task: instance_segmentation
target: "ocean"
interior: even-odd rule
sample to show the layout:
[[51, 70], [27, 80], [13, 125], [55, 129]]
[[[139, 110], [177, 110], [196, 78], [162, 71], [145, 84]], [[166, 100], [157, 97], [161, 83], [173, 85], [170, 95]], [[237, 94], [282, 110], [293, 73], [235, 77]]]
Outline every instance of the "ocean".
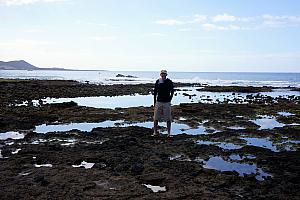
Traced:
[[[82, 82], [90, 81], [90, 83], [105, 84], [128, 84], [149, 83], [153, 83], [160, 76], [158, 71], [91, 71], [65, 71], [43, 70], [32, 71], [22, 70], [0, 70], [0, 78], [19, 79], [32, 79], [55, 80], [74, 80]], [[241, 86], [263, 86], [286, 87], [290, 86], [293, 87], [300, 87], [300, 73], [264, 73], [242, 72], [171, 72], [171, 70], [167, 76], [175, 82], [190, 83], [200, 83], [204, 84], [226, 86], [230, 85]], [[119, 74], [130, 77], [116, 77]]]

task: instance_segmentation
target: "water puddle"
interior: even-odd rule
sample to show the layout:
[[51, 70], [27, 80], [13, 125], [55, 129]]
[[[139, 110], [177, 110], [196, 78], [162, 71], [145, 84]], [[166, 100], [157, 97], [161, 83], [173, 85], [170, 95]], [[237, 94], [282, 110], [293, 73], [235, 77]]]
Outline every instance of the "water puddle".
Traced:
[[229, 129], [236, 130], [244, 130], [245, 128], [246, 127], [236, 126], [235, 126], [226, 127]]
[[283, 116], [291, 116], [296, 115], [289, 112], [279, 112], [276, 114]]
[[260, 115], [259, 116], [260, 117], [259, 119], [251, 120], [250, 121], [260, 126], [259, 130], [266, 129], [272, 129], [276, 127], [283, 127], [287, 124], [279, 123], [274, 116]]
[[5, 145], [10, 146], [14, 144], [14, 142], [5, 142]]
[[260, 181], [264, 180], [265, 178], [271, 176], [262, 170], [263, 169], [257, 168], [257, 166], [253, 164], [253, 165], [242, 163], [234, 162], [230, 162], [226, 161], [221, 157], [217, 156], [213, 157], [210, 157], [209, 160], [205, 161], [206, 160], [201, 160], [203, 163], [203, 167], [209, 169], [214, 169], [220, 171], [236, 171], [239, 175], [240, 176], [244, 177], [244, 175], [248, 174], [246, 175], [254, 174], [256, 179]]
[[230, 160], [235, 161], [241, 161], [247, 159], [251, 159], [249, 160], [254, 159], [257, 157], [255, 156], [250, 154], [246, 155], [242, 155], [242, 156], [238, 154], [231, 154], [229, 157]]
[[72, 147], [73, 146], [77, 143], [80, 142], [80, 143], [93, 144], [103, 144], [107, 139], [100, 140], [86, 141], [82, 140], [78, 141], [78, 140], [73, 138], [67, 139], [65, 139], [53, 138], [48, 140], [46, 139], [42, 139], [34, 140], [29, 143], [26, 142], [20, 143], [20, 145], [25, 144], [29, 144], [38, 145], [44, 143], [50, 142], [51, 143], [56, 143], [62, 146]]
[[86, 131], [88, 132], [92, 131], [93, 128], [102, 127], [106, 128], [109, 127], [113, 127], [118, 126], [116, 125], [125, 122], [122, 120], [110, 121], [112, 120], [107, 120], [107, 121], [96, 123], [86, 123], [88, 122], [81, 123], [77, 123], [61, 124], [57, 124], [49, 125], [45, 124], [41, 125], [35, 127], [35, 131], [38, 133], [57, 132], [65, 132], [70, 131], [74, 129], [82, 131]]
[[15, 139], [23, 139], [25, 137], [24, 134], [17, 132], [7, 132], [3, 133], [0, 133], [0, 140]]
[[208, 141], [199, 140], [195, 143], [199, 144], [210, 145], [214, 145], [226, 150], [231, 150], [238, 149], [242, 148], [242, 146], [231, 143], [220, 142], [216, 142]]
[[11, 153], [14, 154], [18, 154], [19, 151], [21, 151], [21, 149], [16, 149], [16, 150]]
[[[30, 143], [31, 144], [38, 145], [39, 144], [49, 142], [45, 139], [37, 139], [39, 140], [35, 140]], [[24, 144], [26, 144], [25, 142]]]
[[93, 167], [95, 163], [89, 163], [85, 161], [82, 161], [80, 165], [72, 165], [72, 167], [77, 168], [84, 167], [85, 169], [89, 169]]
[[19, 173], [20, 176], [27, 176], [31, 174], [33, 172], [22, 172], [24, 173]]
[[71, 146], [75, 145], [77, 140], [73, 139], [68, 139], [64, 140], [58, 139], [52, 139], [54, 140], [50, 140], [50, 142], [59, 142], [61, 146]]
[[141, 184], [148, 188], [152, 190], [154, 193], [161, 192], [166, 192], [166, 186], [161, 187], [163, 186], [155, 186], [148, 184]]
[[[212, 128], [207, 128], [202, 125], [200, 125], [196, 128], [192, 128], [189, 126], [185, 124], [177, 122], [172, 122], [171, 130], [171, 134], [173, 135], [184, 134], [193, 135], [210, 134], [215, 133], [218, 131]], [[139, 122], [137, 123], [125, 123], [120, 126], [124, 127], [133, 126], [138, 126], [148, 128], [153, 128], [153, 122]], [[165, 134], [167, 134], [167, 127], [166, 122], [160, 122], [159, 125], [160, 133]]]
[[[245, 93], [223, 92], [218, 92], [196, 91], [201, 87], [184, 87], [180, 88], [178, 87], [172, 100], [172, 105], [178, 105], [181, 103], [191, 103], [195, 102], [206, 103], [220, 103], [225, 102], [243, 104], [248, 103], [249, 97], [254, 97], [257, 95], [270, 96], [274, 98], [277, 97], [286, 97], [294, 95], [299, 95], [299, 92], [295, 91], [285, 90], [274, 90], [274, 92], [254, 93]], [[76, 103], [80, 106], [84, 106], [98, 108], [107, 108], [114, 109], [119, 107], [126, 108], [132, 107], [145, 106], [150, 107], [153, 103], [153, 94], [145, 95], [133, 94], [135, 95], [111, 96], [84, 97], [68, 98], [47, 98], [39, 100], [34, 100], [31, 102], [26, 101], [20, 104], [16, 104], [12, 106], [26, 106], [30, 105], [35, 106], [40, 106], [40, 102], [43, 102], [43, 104], [48, 104], [70, 102], [72, 101]]]
[[[269, 137], [265, 138], [245, 137], [240, 137], [240, 139], [244, 140], [246, 143], [246, 146], [254, 146], [263, 148], [268, 149], [274, 152], [287, 151], [296, 151], [299, 147], [300, 141], [298, 140], [288, 140], [275, 143], [272, 142]], [[238, 145], [233, 143], [219, 142], [211, 141], [197, 140], [196, 143], [202, 145], [214, 145], [219, 147], [225, 150], [231, 150], [240, 149], [245, 146], [245, 145], [242, 144]], [[250, 159], [252, 158], [247, 158]]]
[[300, 141], [298, 140], [288, 140], [282, 143], [282, 145], [284, 145], [285, 150], [288, 151], [298, 151], [296, 150], [300, 149]]
[[268, 139], [270, 138], [251, 138], [241, 137], [243, 138], [239, 138], [244, 140], [246, 141], [248, 146], [253, 146], [260, 147], [264, 148], [269, 149], [274, 152], [279, 152], [279, 151], [275, 145], [273, 145], [273, 143]]
[[169, 156], [169, 160], [170, 160], [173, 161], [171, 160], [182, 161], [193, 161], [185, 155], [183, 154], [177, 154]]
[[37, 168], [46, 167], [52, 167], [54, 165], [50, 164], [42, 164], [40, 165], [37, 164], [33, 165]]
[[[123, 127], [136, 126], [148, 128], [153, 128], [153, 123], [152, 121], [142, 122], [135, 122], [129, 123], [122, 120], [110, 121], [112, 120], [107, 120], [107, 121], [96, 123], [86, 123], [88, 122], [81, 123], [59, 124], [55, 124], [49, 125], [45, 124], [41, 125], [35, 127], [35, 131], [38, 133], [59, 132], [65, 132], [73, 130], [85, 131], [89, 132], [93, 129], [99, 127], [105, 128], [112, 127]], [[192, 128], [185, 124], [177, 122], [173, 122], [171, 131], [173, 135], [183, 134], [183, 133], [192, 135], [207, 134], [215, 133], [218, 131], [212, 128], [207, 128], [202, 125], [200, 125], [196, 128]], [[159, 123], [159, 129], [161, 129], [161, 133], [166, 134], [167, 134], [166, 122], [162, 122], [164, 123]], [[41, 142], [43, 141], [39, 141], [37, 142]]]

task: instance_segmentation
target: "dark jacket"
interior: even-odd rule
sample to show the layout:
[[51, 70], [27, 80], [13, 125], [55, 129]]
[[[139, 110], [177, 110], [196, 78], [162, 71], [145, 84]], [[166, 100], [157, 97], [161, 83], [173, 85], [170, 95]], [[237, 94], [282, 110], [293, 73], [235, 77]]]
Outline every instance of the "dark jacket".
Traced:
[[161, 102], [171, 102], [171, 101], [173, 97], [174, 91], [174, 87], [173, 83], [170, 79], [166, 79], [163, 83], [159, 83], [159, 79], [158, 79], [155, 84], [154, 91], [154, 103], [156, 103], [156, 101]]

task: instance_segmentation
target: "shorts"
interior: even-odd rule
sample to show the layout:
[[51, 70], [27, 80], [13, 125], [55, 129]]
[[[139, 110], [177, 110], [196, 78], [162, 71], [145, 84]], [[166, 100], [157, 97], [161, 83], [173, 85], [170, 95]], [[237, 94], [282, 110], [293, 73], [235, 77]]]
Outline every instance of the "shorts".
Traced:
[[172, 120], [171, 111], [171, 103], [169, 102], [156, 102], [154, 110], [154, 120], [157, 120], [161, 122], [162, 121], [170, 121]]

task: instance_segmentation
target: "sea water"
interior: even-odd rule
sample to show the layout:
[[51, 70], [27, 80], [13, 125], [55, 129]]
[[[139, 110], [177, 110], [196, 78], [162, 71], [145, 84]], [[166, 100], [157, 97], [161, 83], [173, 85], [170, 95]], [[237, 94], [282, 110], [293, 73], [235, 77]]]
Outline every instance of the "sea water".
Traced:
[[[159, 72], [149, 71], [77, 71], [66, 71], [44, 70], [26, 71], [28, 70], [0, 70], [0, 78], [9, 78], [32, 79], [57, 80], [74, 80], [82, 82], [88, 81], [92, 83], [107, 84], [121, 84], [152, 83], [159, 78]], [[300, 73], [264, 73], [242, 72], [175, 72], [169, 71], [168, 77], [175, 82], [190, 83], [199, 83], [211, 85], [226, 85], [249, 86], [264, 86], [285, 87], [289, 86], [300, 87]], [[128, 75], [136, 77], [137, 78], [127, 77], [116, 77], [117, 74]]]

